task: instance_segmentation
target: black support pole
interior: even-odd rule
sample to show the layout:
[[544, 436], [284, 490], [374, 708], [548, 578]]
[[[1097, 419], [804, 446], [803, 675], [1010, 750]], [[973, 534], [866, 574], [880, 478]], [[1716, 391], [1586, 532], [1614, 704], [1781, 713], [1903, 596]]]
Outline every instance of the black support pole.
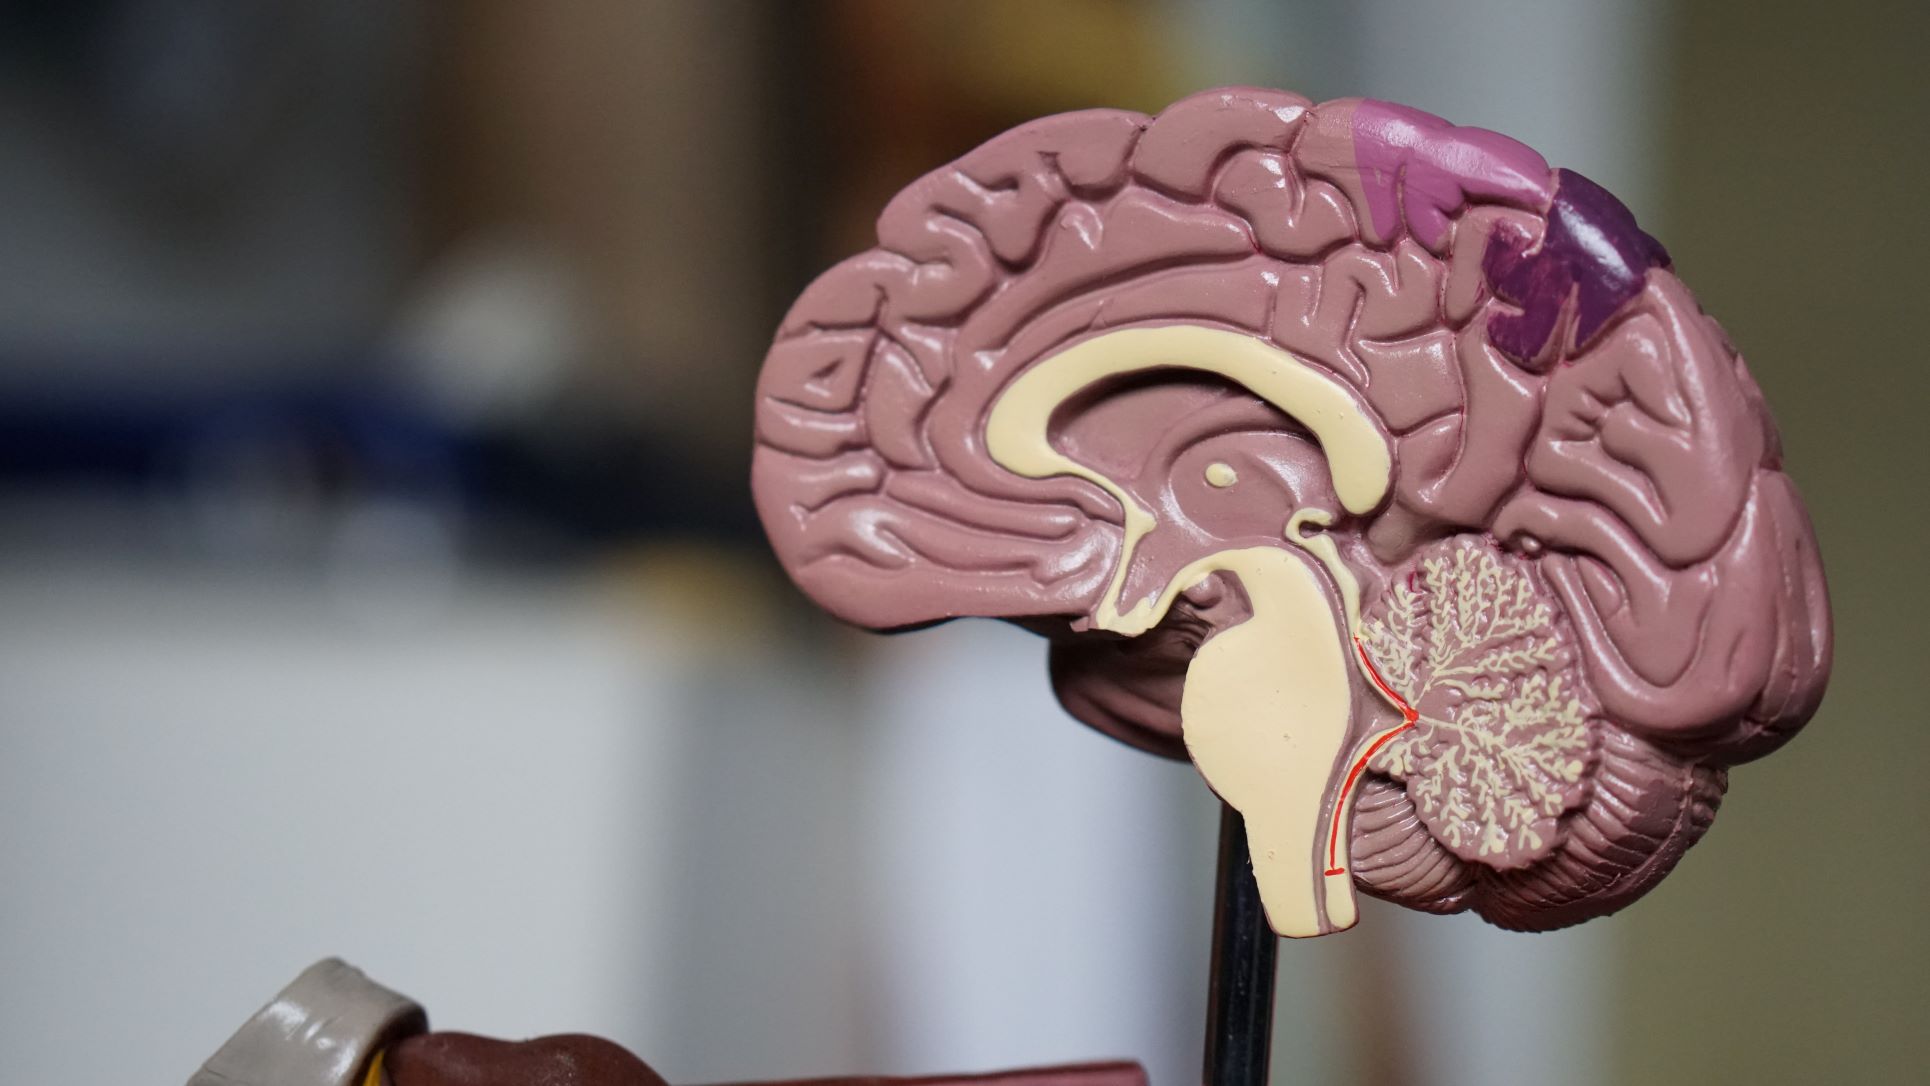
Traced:
[[1277, 941], [1266, 920], [1250, 861], [1243, 818], [1232, 807], [1223, 805], [1218, 855], [1218, 872], [1203, 1078], [1204, 1086], [1266, 1086], [1268, 1078]]

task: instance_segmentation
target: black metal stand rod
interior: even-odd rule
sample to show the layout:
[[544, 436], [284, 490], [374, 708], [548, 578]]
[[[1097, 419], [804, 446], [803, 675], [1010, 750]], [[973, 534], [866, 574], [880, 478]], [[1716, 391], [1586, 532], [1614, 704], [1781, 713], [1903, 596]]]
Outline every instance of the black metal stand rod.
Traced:
[[1267, 1086], [1276, 966], [1277, 937], [1267, 924], [1249, 856], [1244, 822], [1238, 811], [1224, 805], [1221, 820], [1203, 1082], [1205, 1086]]

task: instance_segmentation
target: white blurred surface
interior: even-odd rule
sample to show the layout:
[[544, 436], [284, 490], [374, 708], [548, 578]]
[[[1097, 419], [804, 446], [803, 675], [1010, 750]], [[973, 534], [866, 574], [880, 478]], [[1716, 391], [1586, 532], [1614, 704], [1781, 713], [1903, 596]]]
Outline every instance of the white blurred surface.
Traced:
[[337, 953], [426, 1004], [438, 1022], [511, 1036], [567, 1029], [605, 1032], [643, 1047], [656, 1039], [640, 1025], [662, 1020], [666, 879], [677, 727], [665, 704], [666, 669], [637, 630], [557, 585], [472, 588], [429, 616], [373, 627], [341, 608], [325, 586], [42, 568], [0, 578], [0, 972], [0, 1042], [9, 1081], [51, 1083], [164, 1082], [183, 1079], [250, 1013], [311, 960]]
[[1387, 908], [1379, 918], [1390, 926], [1393, 945], [1407, 969], [1400, 992], [1416, 1051], [1426, 1056], [1429, 1086], [1587, 1086], [1606, 1081], [1610, 1057], [1608, 1025], [1614, 1020], [1611, 993], [1620, 990], [1613, 972], [1622, 929], [1615, 919], [1599, 920], [1560, 932], [1530, 935], [1503, 931], [1468, 915], [1444, 918]]
[[1190, 767], [1154, 759], [1075, 724], [1058, 706], [1047, 683], [1045, 641], [999, 623], [961, 622], [893, 638], [877, 653], [867, 709], [876, 738], [865, 748], [865, 802], [871, 945], [881, 999], [874, 1007], [884, 1066], [896, 1074], [1122, 1058], [1141, 1058], [1156, 1084], [1197, 1078], [1204, 1017], [1218, 804]]

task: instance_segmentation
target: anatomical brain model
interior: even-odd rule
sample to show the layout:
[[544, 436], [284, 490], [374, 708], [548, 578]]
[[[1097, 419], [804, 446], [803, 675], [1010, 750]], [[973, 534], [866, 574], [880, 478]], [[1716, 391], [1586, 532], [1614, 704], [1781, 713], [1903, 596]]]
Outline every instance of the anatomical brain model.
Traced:
[[1356, 889], [1434, 913], [1472, 909], [1505, 928], [1550, 929], [1616, 910], [1654, 886], [1712, 822], [1730, 766], [1775, 749], [1815, 711], [1830, 663], [1830, 619], [1814, 540], [1761, 395], [1734, 349], [1673, 272], [1666, 252], [1609, 193], [1507, 138], [1386, 103], [1230, 88], [1186, 98], [1155, 117], [1101, 109], [1047, 118], [1010, 131], [905, 189], [880, 216], [877, 248], [835, 266], [806, 290], [780, 328], [758, 388], [753, 486], [767, 533], [792, 577], [822, 607], [857, 624], [891, 630], [971, 615], [1012, 619], [1050, 638], [1050, 671], [1062, 704], [1090, 726], [1156, 753], [1191, 757], [1214, 790], [1242, 813], [1267, 919], [1281, 935], [1317, 935], [1354, 924]]
[[[1132, 745], [1192, 761], [1243, 820], [1224, 838], [1205, 1081], [1214, 1086], [1265, 1082], [1273, 939], [1262, 939], [1252, 889], [1279, 934], [1315, 936], [1356, 922], [1355, 888], [1430, 912], [1473, 910], [1507, 928], [1550, 929], [1616, 910], [1655, 885], [1711, 823], [1731, 765], [1770, 752], [1806, 720], [1819, 702], [1831, 658], [1828, 608], [1814, 541], [1760, 394], [1733, 348], [1672, 272], [1667, 255], [1604, 190], [1506, 138], [1377, 101], [1310, 102], [1281, 92], [1239, 89], [1196, 95], [1153, 117], [1099, 109], [1028, 123], [913, 184], [883, 212], [878, 248], [837, 265], [806, 290], [779, 331], [758, 387], [753, 490], [776, 552], [804, 591], [837, 616], [886, 630], [975, 615], [1011, 619], [1047, 636], [1057, 695], [1074, 716]], [[646, 1064], [606, 1041], [568, 1036], [515, 1044], [428, 1030], [422, 1009], [338, 961], [323, 961], [300, 976], [206, 1063], [190, 1086], [664, 1086]], [[900, 1086], [1145, 1086], [1136, 1064], [1103, 1063], [904, 1083]]]

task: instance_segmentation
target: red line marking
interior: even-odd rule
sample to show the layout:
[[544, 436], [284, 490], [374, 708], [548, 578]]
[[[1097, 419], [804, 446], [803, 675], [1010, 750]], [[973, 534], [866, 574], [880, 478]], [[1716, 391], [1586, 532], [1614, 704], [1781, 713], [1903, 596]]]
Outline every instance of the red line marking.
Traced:
[[1329, 846], [1328, 868], [1323, 874], [1330, 876], [1344, 874], [1346, 869], [1337, 863], [1337, 844], [1342, 814], [1346, 808], [1347, 800], [1369, 760], [1388, 741], [1416, 724], [1419, 714], [1407, 701], [1386, 682], [1368, 656], [1358, 636], [1353, 638], [1358, 656], [1372, 682], [1402, 713], [1403, 723], [1380, 736], [1354, 762], [1333, 809]]

